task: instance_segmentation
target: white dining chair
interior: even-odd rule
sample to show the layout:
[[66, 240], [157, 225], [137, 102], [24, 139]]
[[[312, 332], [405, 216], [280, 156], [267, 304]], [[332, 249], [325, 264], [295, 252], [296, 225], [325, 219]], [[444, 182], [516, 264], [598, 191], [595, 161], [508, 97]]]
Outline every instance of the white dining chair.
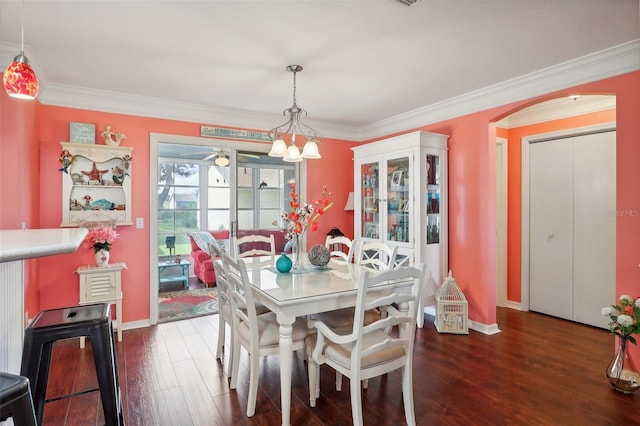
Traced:
[[[255, 234], [251, 235], [246, 235], [240, 238], [232, 237], [233, 255], [239, 258], [258, 256], [275, 256], [275, 240], [273, 235], [266, 236], [262, 235]], [[246, 244], [253, 248], [246, 249], [242, 246]], [[263, 248], [254, 248], [257, 245]]]
[[[230, 389], [236, 389], [237, 385], [241, 347], [248, 351], [250, 362], [250, 376], [246, 414], [249, 418], [255, 414], [260, 358], [264, 356], [279, 354], [279, 325], [274, 312], [268, 312], [261, 315], [257, 315], [251, 284], [248, 278], [247, 270], [244, 260], [223, 254], [223, 262], [230, 291], [231, 309], [234, 316], [235, 332]], [[305, 319], [299, 318], [294, 323], [292, 329], [292, 350], [304, 350], [304, 340], [309, 332]]]
[[[381, 270], [394, 269], [397, 251], [397, 247], [391, 247], [385, 244], [377, 242], [367, 242], [355, 239], [352, 246], [353, 251], [357, 251], [358, 260], [355, 262], [364, 267], [375, 270]], [[329, 326], [335, 328], [343, 327], [352, 324], [354, 313], [354, 308], [344, 308], [336, 310], [317, 314], [312, 317], [318, 319], [324, 322]], [[384, 309], [369, 310], [365, 314], [365, 324], [372, 322], [379, 318], [381, 314], [384, 315]], [[337, 390], [340, 390], [341, 384], [341, 378], [338, 373], [336, 381]], [[362, 251], [368, 252], [363, 256]]]
[[[416, 312], [426, 268], [421, 264], [418, 268], [408, 267], [387, 270], [376, 275], [366, 272], [360, 277], [352, 327], [349, 326], [335, 329], [318, 320], [308, 320], [309, 328], [315, 328], [318, 333], [309, 335], [305, 341], [308, 361], [310, 400], [311, 407], [315, 407], [320, 394], [319, 377], [320, 365], [325, 364], [350, 378], [350, 389], [353, 425], [363, 425], [361, 386], [361, 382], [398, 369], [402, 370], [402, 387], [405, 415], [407, 425], [415, 425], [412, 377], [413, 348], [416, 324]], [[378, 284], [395, 280], [401, 281], [412, 280], [409, 292], [398, 289], [387, 295], [372, 295]], [[385, 306], [389, 315], [365, 326], [364, 321], [365, 311]], [[399, 333], [388, 332], [395, 326], [401, 327]], [[407, 309], [398, 309], [392, 306], [399, 306]]]
[[[216, 359], [222, 359], [223, 347], [226, 342], [226, 327], [229, 326], [230, 332], [230, 344], [225, 348], [224, 352], [225, 356], [222, 363], [225, 380], [229, 378], [229, 371], [233, 356], [234, 327], [233, 322], [234, 319], [231, 310], [231, 305], [228, 285], [226, 276], [222, 262], [220, 258], [213, 261], [213, 265], [216, 276], [216, 283], [218, 299], [218, 307], [219, 311], [218, 320], [218, 334], [216, 350]], [[225, 362], [228, 364], [225, 369]]]
[[[334, 237], [327, 235], [325, 242], [325, 246], [329, 249], [330, 253], [330, 257], [332, 261], [342, 261], [350, 264], [353, 260], [353, 241], [348, 238], [344, 236], [340, 236]], [[334, 250], [336, 244], [340, 244], [341, 250]], [[345, 253], [345, 245], [347, 249]]]
[[381, 242], [375, 241], [363, 241], [359, 246], [356, 261], [359, 265], [376, 270], [384, 270], [393, 269], [396, 265], [396, 259], [398, 248], [398, 246], [390, 246]]

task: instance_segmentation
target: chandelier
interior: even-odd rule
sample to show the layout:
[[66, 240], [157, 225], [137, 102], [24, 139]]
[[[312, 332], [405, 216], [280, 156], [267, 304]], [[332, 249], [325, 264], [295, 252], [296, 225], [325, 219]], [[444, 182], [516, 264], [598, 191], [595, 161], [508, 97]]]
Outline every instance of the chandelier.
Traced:
[[21, 52], [15, 57], [13, 61], [4, 72], [3, 80], [4, 88], [9, 96], [21, 99], [33, 99], [37, 96], [39, 89], [39, 83], [36, 75], [34, 71], [30, 66], [27, 58], [24, 53], [24, 0], [22, 3], [21, 28]]
[[[276, 127], [269, 131], [269, 136], [273, 142], [271, 149], [268, 155], [272, 157], [282, 157], [284, 162], [299, 162], [305, 159], [316, 159], [321, 158], [318, 149], [317, 142], [322, 141], [322, 136], [319, 132], [307, 125], [302, 120], [302, 116], [307, 117], [307, 112], [296, 105], [296, 73], [302, 71], [303, 67], [299, 65], [288, 65], [285, 70], [293, 73], [293, 105], [289, 108], [282, 111], [284, 116], [289, 117], [288, 121]], [[295, 143], [297, 134], [306, 137], [306, 142], [301, 153]], [[288, 147], [283, 138], [286, 134], [291, 134], [290, 143]]]

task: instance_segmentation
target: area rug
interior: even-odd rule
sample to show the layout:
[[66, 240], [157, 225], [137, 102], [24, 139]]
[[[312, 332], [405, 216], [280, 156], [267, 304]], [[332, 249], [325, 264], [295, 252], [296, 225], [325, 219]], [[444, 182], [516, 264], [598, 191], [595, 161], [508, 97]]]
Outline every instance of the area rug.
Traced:
[[159, 311], [158, 322], [166, 322], [190, 318], [198, 316], [215, 314], [218, 313], [217, 288], [202, 288], [204, 289], [176, 291], [164, 293], [160, 293], [158, 298], [159, 304]]

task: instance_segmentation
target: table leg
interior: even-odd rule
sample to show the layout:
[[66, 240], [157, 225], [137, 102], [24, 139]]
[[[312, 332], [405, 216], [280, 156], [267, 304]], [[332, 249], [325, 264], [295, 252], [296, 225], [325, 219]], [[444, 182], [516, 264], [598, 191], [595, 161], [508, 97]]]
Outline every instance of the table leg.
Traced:
[[282, 426], [290, 426], [291, 392], [292, 360], [293, 359], [292, 340], [292, 325], [296, 318], [285, 315], [278, 314], [277, 319], [280, 325], [279, 332], [280, 332], [279, 343], [280, 366], [281, 386], [281, 400]]

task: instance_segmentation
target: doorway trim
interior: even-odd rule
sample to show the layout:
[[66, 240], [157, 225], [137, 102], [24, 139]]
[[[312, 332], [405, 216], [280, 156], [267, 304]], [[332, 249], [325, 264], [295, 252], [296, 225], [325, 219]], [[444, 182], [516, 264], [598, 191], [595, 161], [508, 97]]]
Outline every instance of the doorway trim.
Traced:
[[496, 141], [496, 306], [501, 307], [507, 306], [507, 247], [508, 203], [508, 140], [497, 136]]
[[[156, 246], [158, 246], [157, 233], [158, 156], [158, 143], [168, 143], [186, 145], [196, 145], [206, 147], [216, 147], [227, 148], [233, 152], [237, 150], [250, 151], [268, 154], [271, 145], [266, 143], [250, 142], [241, 142], [230, 140], [158, 133], [150, 133], [149, 172], [150, 187], [149, 218], [149, 252], [150, 266], [149, 275], [150, 279], [149, 288], [149, 323], [153, 325], [158, 323], [158, 293], [159, 289]], [[232, 167], [232, 176], [236, 169], [236, 162], [235, 155], [231, 155], [229, 167]], [[301, 166], [300, 173], [306, 171]], [[234, 183], [236, 178], [232, 177]]]
[[530, 299], [529, 295], [530, 287], [529, 279], [530, 273], [530, 267], [529, 262], [530, 258], [529, 241], [530, 214], [529, 207], [530, 173], [529, 163], [530, 159], [530, 144], [542, 140], [572, 137], [587, 133], [603, 132], [616, 130], [616, 122], [610, 122], [594, 125], [567, 129], [559, 131], [523, 136], [521, 140], [522, 154], [522, 188], [521, 192], [522, 196], [521, 203], [522, 220], [521, 235], [521, 297], [520, 310], [525, 311], [530, 311]]

